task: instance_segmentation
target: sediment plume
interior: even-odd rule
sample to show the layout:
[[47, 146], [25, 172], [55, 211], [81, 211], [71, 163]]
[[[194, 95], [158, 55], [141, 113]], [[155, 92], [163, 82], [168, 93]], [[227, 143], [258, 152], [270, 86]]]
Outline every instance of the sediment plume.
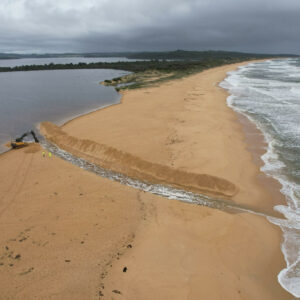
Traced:
[[85, 139], [81, 139], [71, 136], [64, 132], [61, 128], [50, 122], [43, 122], [40, 126], [41, 131], [48, 140], [64, 150], [72, 154], [85, 159], [104, 168], [121, 173], [129, 177], [155, 184], [163, 184], [172, 186], [194, 192], [217, 196], [221, 196], [229, 198], [235, 195], [238, 191], [237, 187], [232, 183], [225, 179], [207, 174], [198, 174], [175, 169], [167, 166], [150, 162], [133, 155], [104, 144], [97, 143], [93, 141]]

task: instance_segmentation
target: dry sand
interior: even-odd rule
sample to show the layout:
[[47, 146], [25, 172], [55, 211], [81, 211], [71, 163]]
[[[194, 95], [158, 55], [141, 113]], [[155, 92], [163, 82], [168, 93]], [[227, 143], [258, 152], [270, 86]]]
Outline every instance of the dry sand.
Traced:
[[[0, 224], [1, 228], [0, 249], [0, 281], [1, 299], [208, 299], [292, 299], [291, 295], [284, 291], [277, 281], [277, 274], [284, 266], [284, 260], [280, 250], [281, 231], [262, 217], [247, 213], [236, 214], [166, 199], [129, 188], [87, 172], [56, 157], [43, 157], [39, 145], [0, 155]], [[253, 162], [253, 154], [249, 152], [242, 126], [236, 114], [226, 106], [226, 92], [218, 87], [218, 82], [222, 80], [228, 71], [239, 65], [231, 65], [208, 70], [181, 80], [166, 83], [160, 86], [126, 92], [120, 104], [75, 119], [62, 127], [64, 139], [61, 138], [61, 129], [44, 126], [44, 132], [61, 146], [92, 161], [102, 163], [139, 178], [147, 178], [176, 185], [177, 178], [184, 181], [179, 185], [186, 187], [190, 175], [204, 174], [224, 181], [234, 188], [233, 192], [224, 196], [227, 200], [271, 214], [280, 197], [273, 197], [260, 179], [259, 166]], [[194, 188], [204, 191], [202, 177], [197, 179]], [[214, 183], [208, 193], [213, 193], [221, 189]], [[158, 177], [157, 164], [161, 169], [165, 177]], [[137, 159], [143, 163], [133, 166], [129, 162]]]

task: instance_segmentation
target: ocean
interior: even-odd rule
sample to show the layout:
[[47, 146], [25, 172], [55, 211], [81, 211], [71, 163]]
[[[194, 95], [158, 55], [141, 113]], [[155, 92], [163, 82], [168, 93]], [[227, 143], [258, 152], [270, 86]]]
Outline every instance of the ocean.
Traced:
[[278, 274], [278, 279], [283, 288], [284, 288], [296, 297], [300, 297], [300, 58], [279, 59], [253, 63], [240, 67], [237, 71], [229, 72], [227, 78], [219, 85], [229, 91], [230, 95], [227, 99], [228, 105], [236, 111], [245, 115], [262, 131], [268, 146], [265, 153], [262, 157], [264, 164], [260, 170], [279, 181], [282, 186], [281, 191], [285, 196], [287, 205], [279, 205], [274, 208], [285, 216], [286, 220], [282, 220], [269, 217], [269, 221], [281, 227], [284, 237], [281, 249], [285, 258], [287, 267]]
[[[0, 153], [9, 149], [4, 146], [5, 143], [36, 127], [41, 121], [50, 121], [59, 125], [68, 120], [80, 115], [99, 108], [105, 106], [120, 102], [121, 95], [115, 91], [114, 87], [107, 87], [100, 84], [101, 81], [129, 74], [129, 72], [116, 70], [102, 70], [95, 69], [91, 70], [66, 70], [38, 71], [18, 72], [0, 73]], [[28, 64], [28, 59], [20, 59], [18, 60], [0, 60], [0, 66], [10, 64], [10, 66]], [[40, 59], [34, 63], [41, 64], [48, 63], [48, 59]], [[71, 59], [59, 59], [60, 62], [67, 62]], [[57, 58], [50, 60], [57, 63]], [[83, 61], [80, 57], [75, 60]]]

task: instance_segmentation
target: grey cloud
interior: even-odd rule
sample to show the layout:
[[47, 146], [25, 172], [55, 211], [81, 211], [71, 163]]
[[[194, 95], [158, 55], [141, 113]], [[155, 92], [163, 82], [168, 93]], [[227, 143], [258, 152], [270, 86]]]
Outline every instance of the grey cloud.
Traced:
[[217, 49], [275, 53], [280, 52], [300, 53], [300, 42], [298, 38], [298, 30], [300, 26], [300, 0], [254, 0], [250, 1], [242, 0], [184, 0], [154, 0], [145, 2], [136, 0], [122, 0], [110, 1], [90, 0], [80, 1], [62, 0], [58, 1], [44, 0], [1, 0], [0, 5], [0, 51], [49, 51], [53, 52], [68, 51], [123, 51], [147, 50], [196, 49], [202, 50], [209, 49]]

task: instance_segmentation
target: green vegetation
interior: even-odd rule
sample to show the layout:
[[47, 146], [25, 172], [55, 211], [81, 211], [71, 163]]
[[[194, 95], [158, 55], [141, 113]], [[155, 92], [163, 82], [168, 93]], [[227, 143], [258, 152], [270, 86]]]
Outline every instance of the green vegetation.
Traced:
[[129, 74], [122, 77], [114, 78], [111, 80], [106, 80], [101, 84], [108, 86], [114, 86], [116, 89], [118, 91], [126, 89], [134, 89], [142, 87], [151, 86], [166, 80], [169, 80], [181, 77], [183, 76], [178, 76], [179, 74], [183, 75], [183, 73], [181, 72], [169, 73], [160, 71], [152, 70], [147, 70], [149, 71], [142, 72], [138, 72]]
[[[275, 57], [274, 55], [260, 54], [252, 54], [235, 52], [215, 51], [186, 51], [178, 50], [170, 52], [151, 52], [129, 53], [103, 53], [102, 55], [107, 57], [118, 56], [125, 56], [134, 59], [149, 59], [142, 61], [129, 61], [109, 62], [81, 63], [75, 64], [71, 63], [67, 64], [58, 64], [32, 65], [12, 67], [0, 67], [0, 72], [32, 71], [47, 70], [85, 69], [117, 69], [132, 72], [132, 74], [110, 80], [106, 80], [102, 83], [105, 85], [115, 86], [117, 90], [124, 89], [130, 89], [148, 86], [164, 81], [183, 77], [210, 68], [227, 64], [240, 62], [254, 59], [271, 58]], [[27, 55], [26, 57], [58, 57], [59, 53], [48, 56], [46, 54], [42, 56], [34, 55]], [[81, 54], [81, 56], [96, 57], [101, 54]], [[60, 57], [65, 57], [76, 56], [76, 54], [61, 54]], [[281, 55], [281, 57], [290, 57], [293, 55]]]

